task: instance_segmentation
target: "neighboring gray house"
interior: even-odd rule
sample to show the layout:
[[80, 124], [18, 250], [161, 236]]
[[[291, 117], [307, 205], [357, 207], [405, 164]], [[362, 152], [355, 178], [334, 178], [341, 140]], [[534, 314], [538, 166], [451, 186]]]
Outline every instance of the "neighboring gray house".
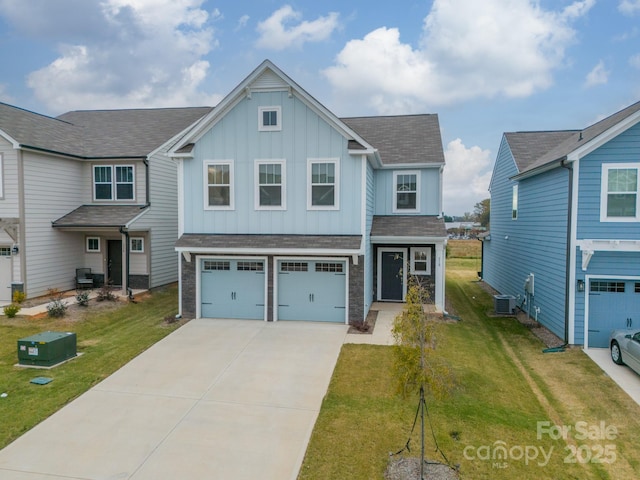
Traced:
[[177, 205], [176, 164], [165, 155], [166, 148], [192, 124], [210, 111], [210, 107], [192, 108], [83, 111], [68, 112], [56, 119], [0, 103], [0, 303], [11, 300], [11, 286], [21, 284], [29, 298], [46, 294], [48, 289], [68, 290], [75, 288], [75, 268], [90, 268], [97, 286], [107, 280], [123, 288], [150, 288], [176, 281], [178, 268], [174, 245], [177, 235], [178, 214]]
[[574, 130], [505, 133], [497, 157], [490, 186], [491, 196], [491, 232], [483, 238], [482, 278], [502, 294], [513, 296], [516, 302], [567, 343], [595, 347], [607, 347], [609, 334], [614, 329], [640, 326], [640, 101], [584, 129]]
[[443, 310], [446, 233], [442, 213], [442, 177], [444, 157], [437, 115], [411, 115], [380, 117], [338, 118], [268, 60], [257, 68], [171, 148], [168, 154], [178, 161], [179, 197], [179, 238], [175, 249], [181, 254], [180, 311], [184, 316], [275, 320], [299, 320], [362, 323], [374, 301], [405, 301], [409, 274], [419, 276], [430, 289], [433, 304]]

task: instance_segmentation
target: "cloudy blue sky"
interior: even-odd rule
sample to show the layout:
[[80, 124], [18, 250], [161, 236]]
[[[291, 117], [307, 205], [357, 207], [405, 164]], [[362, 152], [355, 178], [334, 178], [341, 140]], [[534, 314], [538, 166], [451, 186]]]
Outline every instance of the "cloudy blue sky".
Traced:
[[503, 131], [582, 128], [640, 99], [640, 0], [397, 0], [385, 3], [368, 0], [279, 1], [269, 0], [0, 0], [0, 58], [4, 67], [0, 76], [0, 101], [52, 116], [71, 110], [82, 109], [214, 105], [266, 58], [270, 59], [337, 116], [418, 113], [439, 113], [446, 156], [444, 209], [449, 216], [472, 211], [475, 203], [489, 196], [487, 187]]

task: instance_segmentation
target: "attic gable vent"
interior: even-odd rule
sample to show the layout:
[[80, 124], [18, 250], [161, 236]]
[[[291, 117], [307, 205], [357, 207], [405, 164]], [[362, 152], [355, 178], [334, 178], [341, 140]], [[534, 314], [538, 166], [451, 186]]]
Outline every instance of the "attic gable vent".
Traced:
[[286, 89], [290, 86], [282, 80], [282, 78], [277, 75], [270, 70], [267, 70], [263, 73], [252, 83], [251, 88], [253, 90], [272, 90], [277, 89], [279, 90]]

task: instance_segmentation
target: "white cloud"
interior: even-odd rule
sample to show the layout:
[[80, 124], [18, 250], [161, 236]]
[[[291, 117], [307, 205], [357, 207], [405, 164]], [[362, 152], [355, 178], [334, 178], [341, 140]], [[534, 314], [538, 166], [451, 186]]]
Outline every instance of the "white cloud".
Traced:
[[235, 31], [237, 31], [244, 28], [247, 24], [250, 18], [250, 16], [248, 15], [242, 15], [239, 19], [236, 26]]
[[637, 69], [640, 69], [640, 53], [634, 55], [629, 58], [629, 64], [633, 67]]
[[289, 48], [300, 48], [304, 43], [321, 41], [327, 39], [338, 26], [338, 13], [332, 12], [313, 21], [301, 21], [302, 13], [294, 10], [291, 6], [285, 5], [276, 11], [266, 20], [258, 23], [257, 30], [260, 35], [255, 45], [260, 48], [276, 50], [283, 50]]
[[[342, 100], [367, 105], [382, 113], [401, 113], [424, 110], [425, 106], [449, 104], [477, 97], [526, 97], [553, 84], [553, 72], [563, 66], [565, 59], [565, 49], [575, 41], [575, 32], [570, 23], [587, 13], [596, 0], [575, 1], [560, 11], [544, 10], [536, 0], [511, 0], [507, 9], [504, 0], [435, 0], [429, 14], [424, 20], [422, 37], [418, 46], [402, 43], [398, 29], [382, 27], [371, 32], [361, 39], [350, 40], [337, 56], [335, 64], [324, 72]], [[376, 76], [371, 72], [382, 72]]]
[[[72, 43], [59, 38], [58, 58], [48, 65], [28, 75], [28, 83], [39, 100], [55, 113], [73, 109], [149, 107], [215, 104], [221, 97], [203, 95], [200, 88], [209, 68], [209, 63], [201, 59], [218, 45], [210, 24], [221, 16], [216, 9], [211, 14], [200, 8], [204, 0], [105, 0], [99, 4], [101, 9], [92, 13], [101, 34], [69, 36], [81, 41]], [[34, 11], [32, 6], [30, 14], [47, 13]], [[41, 2], [42, 9], [51, 2]]]
[[473, 211], [474, 205], [482, 200], [490, 197], [488, 189], [492, 173], [492, 163], [491, 152], [475, 146], [467, 148], [459, 138], [448, 143], [445, 152], [446, 165], [444, 172], [443, 202], [445, 214], [453, 216]]
[[626, 15], [633, 15], [638, 12], [640, 12], [640, 0], [621, 0], [618, 6], [619, 11]]
[[588, 88], [600, 85], [607, 84], [610, 72], [606, 69], [602, 60], [586, 75], [585, 86]]

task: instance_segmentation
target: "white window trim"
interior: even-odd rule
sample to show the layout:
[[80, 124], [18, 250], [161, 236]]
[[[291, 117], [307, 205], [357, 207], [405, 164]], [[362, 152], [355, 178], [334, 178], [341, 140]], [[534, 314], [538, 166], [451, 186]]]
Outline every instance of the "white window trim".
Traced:
[[[412, 247], [410, 250], [410, 273], [420, 275], [431, 275], [431, 247]], [[415, 252], [426, 252], [426, 270], [416, 270], [415, 265]]]
[[518, 218], [519, 196], [519, 186], [520, 185], [516, 184], [512, 186], [512, 217], [511, 215], [512, 220], [517, 220]]
[[3, 155], [4, 154], [0, 153], [0, 199], [4, 199], [4, 166]]
[[[398, 170], [393, 172], [393, 213], [420, 213], [421, 193], [420, 182], [421, 172], [418, 170]], [[397, 203], [397, 177], [400, 175], [416, 175], [416, 209], [406, 209], [398, 208]]]
[[[256, 159], [254, 163], [254, 206], [255, 210], [286, 210], [286, 160], [282, 159]], [[259, 169], [260, 165], [264, 165], [267, 164], [279, 164], [281, 167], [281, 205], [260, 205], [260, 180]]]
[[[100, 253], [101, 251], [101, 241], [100, 237], [88, 236], [85, 239], [85, 251], [88, 253]], [[97, 240], [98, 244], [98, 248], [96, 249], [90, 249], [89, 246], [89, 241], [91, 240]]]
[[[130, 237], [129, 242], [130, 240], [130, 252], [133, 253], [144, 253], [145, 250], [144, 245], [144, 237]], [[135, 240], [139, 240], [141, 243], [141, 249], [137, 250], [133, 248], [134, 239]]]
[[[107, 165], [103, 164], [94, 164], [92, 167], [92, 178], [93, 200], [95, 202], [132, 201], [133, 203], [136, 199], [136, 172], [135, 165], [129, 164], [117, 164], [113, 165], [111, 164]], [[132, 186], [132, 198], [118, 198], [117, 193], [117, 187], [118, 183], [116, 179], [116, 167], [131, 167], [133, 175]], [[95, 174], [96, 168], [103, 168], [105, 167], [111, 169], [111, 198], [107, 199], [98, 199], [96, 196], [96, 178]]]
[[[600, 222], [636, 222], [640, 221], [640, 163], [610, 163], [602, 164], [601, 175], [600, 209]], [[633, 217], [607, 217], [608, 178], [609, 170], [616, 170], [618, 169], [636, 169], [638, 172], [638, 182], [636, 186], [636, 215]]]
[[[234, 160], [206, 160], [203, 165], [203, 179], [204, 187], [203, 192], [204, 210], [235, 210], [235, 205], [234, 198], [235, 194], [234, 181]], [[208, 167], [214, 165], [229, 165], [229, 184], [230, 188], [229, 197], [229, 205], [221, 206], [213, 205], [209, 205], [208, 178]]]
[[[258, 131], [282, 131], [282, 114], [280, 106], [262, 106], [258, 108]], [[277, 125], [263, 125], [263, 111], [277, 111]]]
[[[338, 158], [309, 158], [307, 162], [307, 210], [339, 210], [340, 200], [340, 162]], [[335, 176], [334, 181], [334, 205], [330, 206], [324, 206], [312, 205], [312, 165], [321, 163], [333, 163]]]

